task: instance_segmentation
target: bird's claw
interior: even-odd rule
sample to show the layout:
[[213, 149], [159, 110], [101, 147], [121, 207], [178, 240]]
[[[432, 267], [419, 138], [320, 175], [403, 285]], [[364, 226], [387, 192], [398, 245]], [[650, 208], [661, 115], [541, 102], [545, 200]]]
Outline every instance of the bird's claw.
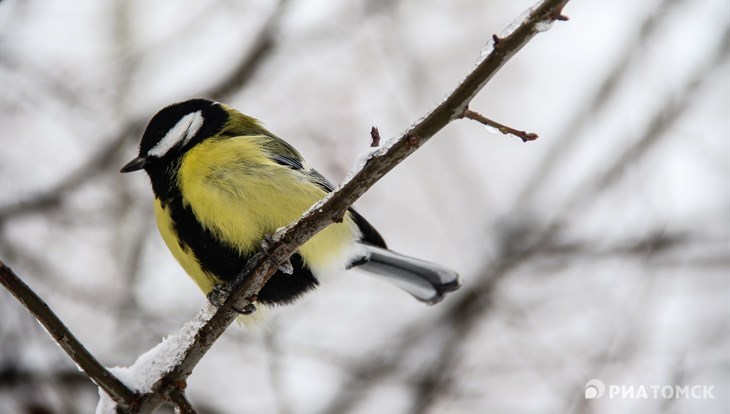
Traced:
[[231, 293], [229, 284], [225, 283], [221, 283], [213, 286], [212, 290], [207, 294], [207, 298], [212, 305], [216, 307], [223, 307], [225, 301]]
[[285, 274], [290, 275], [292, 275], [294, 271], [293, 265], [289, 259], [287, 259], [287, 260], [283, 262], [278, 264], [278, 270]]
[[207, 296], [208, 299], [212, 305], [219, 308], [223, 308], [242, 315], [249, 315], [253, 313], [257, 310], [256, 305], [253, 303], [257, 298], [249, 298], [250, 302], [242, 308], [237, 308], [226, 304], [225, 301], [231, 293], [230, 285], [227, 283], [221, 283], [214, 286]]
[[249, 303], [241, 309], [233, 309], [238, 313], [244, 315], [249, 315], [253, 313], [257, 310], [256, 305], [252, 302], [250, 303]]
[[274, 242], [272, 235], [269, 234], [265, 234], [260, 243], [261, 248], [265, 251], [269, 249], [269, 248]]
[[[289, 259], [285, 261], [280, 263], [274, 263], [277, 265], [277, 269], [283, 273], [288, 275], [292, 275], [294, 271], [294, 267]], [[274, 242], [272, 235], [266, 234], [261, 241], [261, 247], [263, 251], [267, 251]], [[269, 258], [267, 254], [267, 260]]]

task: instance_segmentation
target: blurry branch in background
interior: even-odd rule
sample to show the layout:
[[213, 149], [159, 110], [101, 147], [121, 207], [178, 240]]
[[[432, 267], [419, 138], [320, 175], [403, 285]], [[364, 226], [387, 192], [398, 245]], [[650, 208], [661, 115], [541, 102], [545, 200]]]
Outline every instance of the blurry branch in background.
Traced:
[[113, 23], [113, 31], [115, 39], [116, 51], [118, 64], [114, 68], [116, 71], [114, 87], [114, 103], [115, 113], [126, 113], [126, 107], [128, 104], [130, 90], [139, 65], [140, 56], [133, 51], [137, 49], [134, 43], [133, 29], [131, 23], [132, 18], [131, 13], [131, 7], [132, 3], [127, 1], [114, 2]]
[[527, 250], [508, 254], [483, 265], [476, 278], [462, 288], [462, 294], [442, 306], [448, 306], [445, 312], [435, 321], [423, 320], [410, 326], [404, 331], [399, 331], [388, 343], [395, 344], [389, 352], [374, 358], [370, 355], [359, 365], [350, 371], [350, 380], [344, 383], [333, 399], [320, 413], [325, 414], [342, 414], [353, 410], [356, 406], [379, 381], [398, 372], [403, 362], [408, 360], [407, 355], [424, 351], [419, 345], [437, 349], [436, 356], [432, 358], [432, 363], [427, 363], [423, 371], [412, 375], [412, 405], [408, 413], [425, 413], [442, 395], [453, 391], [451, 379], [455, 378], [454, 369], [459, 361], [458, 347], [490, 309], [494, 302], [492, 295], [500, 280], [518, 266], [532, 257], [537, 250]]
[[[341, 414], [353, 411], [359, 402], [363, 400], [371, 389], [383, 379], [402, 371], [404, 361], [410, 361], [414, 354], [423, 353], [423, 346], [438, 350], [424, 369], [409, 375], [409, 385], [412, 389], [412, 404], [408, 412], [412, 414], [428, 412], [433, 405], [456, 391], [459, 375], [457, 369], [462, 353], [459, 348], [492, 308], [495, 302], [495, 290], [503, 280], [521, 266], [539, 258], [560, 255], [584, 254], [586, 258], [629, 254], [644, 257], [667, 252], [674, 248], [690, 242], [690, 237], [683, 234], [666, 234], [658, 230], [648, 234], [645, 238], [616, 243], [608, 247], [595, 246], [589, 243], [563, 243], [553, 242], [522, 244], [521, 248], [504, 248], [499, 256], [483, 264], [476, 278], [462, 288], [463, 294], [454, 301], [443, 304], [449, 308], [435, 321], [421, 321], [412, 325], [404, 331], [398, 331], [396, 336], [387, 341], [391, 349], [387, 352], [375, 357], [369, 355], [358, 365], [349, 370], [349, 380], [343, 383], [333, 399], [320, 413], [325, 414]], [[544, 234], [543, 239], [547, 240], [549, 236]]]
[[[67, 102], [69, 106], [76, 107], [84, 105], [84, 100], [69, 82], [55, 73], [48, 73], [48, 70], [35, 62], [22, 61], [17, 55], [18, 52], [4, 46], [2, 55], [0, 53], [0, 69], [4, 72], [3, 76], [8, 76], [7, 73], [14, 74], [21, 73], [28, 78], [33, 79], [33, 86], [40, 91], [45, 92], [46, 96], [41, 97], [41, 99], [52, 99]], [[3, 100], [4, 111], [11, 110], [12, 112], [14, 104], [11, 102], [5, 103]]]
[[12, 411], [12, 405], [6, 403], [7, 399], [3, 399], [2, 407], [8, 412], [28, 413], [77, 413], [78, 401], [86, 395], [98, 394], [97, 388], [89, 379], [87, 375], [70, 364], [67, 368], [56, 369], [50, 372], [41, 369], [8, 364], [4, 364], [0, 369], [0, 388], [13, 393], [13, 396], [17, 398], [15, 406], [20, 408], [16, 411]]
[[116, 160], [119, 153], [127, 141], [138, 136], [145, 124], [146, 120], [140, 119], [129, 120], [129, 121], [109, 137], [102, 140], [105, 144], [74, 171], [46, 190], [27, 199], [19, 201], [0, 207], [0, 226], [9, 219], [59, 207], [63, 200], [72, 191], [93, 178], [98, 177], [98, 173], [105, 170]]
[[275, 397], [276, 409], [276, 414], [288, 414], [292, 412], [286, 391], [283, 375], [282, 358], [283, 353], [281, 348], [280, 339], [275, 331], [271, 330], [265, 335], [266, 350], [268, 351], [267, 360], [269, 375], [269, 379], [272, 391]]
[[[510, 34], [502, 38], [495, 38], [493, 48], [449, 95], [437, 106], [401, 135], [372, 153], [361, 168], [348, 180], [294, 223], [276, 234], [270, 247], [250, 261], [230, 288], [230, 293], [222, 305], [208, 318], [208, 306], [200, 312], [197, 319], [207, 321], [193, 333], [193, 339], [182, 352], [175, 365], [165, 372], [145, 394], [135, 395], [116, 378], [109, 383], [101, 382], [102, 387], [118, 404], [121, 411], [128, 411], [128, 407], [138, 407], [142, 410], [152, 410], [166, 401], [171, 401], [183, 412], [195, 412], [183, 394], [186, 379], [203, 356], [238, 315], [233, 309], [244, 309], [254, 301], [257, 293], [276, 270], [303, 243], [330, 224], [341, 221], [348, 208], [376, 182], [452, 121], [462, 118], [470, 102], [503, 65], [538, 33], [555, 20], [565, 20], [561, 13], [568, 0], [546, 0], [531, 9], [529, 13]], [[454, 333], [443, 348], [444, 369], [453, 365], [453, 358], [447, 358], [446, 351], [450, 352], [471, 329], [483, 310], [483, 299], [492, 289], [496, 280], [518, 261], [504, 261], [457, 302], [447, 310], [445, 317], [450, 323], [455, 320], [462, 321], [455, 326], [444, 325]], [[97, 375], [105, 377], [112, 375], [88, 354], [91, 361], [87, 374], [98, 383]], [[119, 136], [105, 155], [107, 159], [113, 158], [127, 137]], [[62, 330], [53, 336], [60, 343], [68, 341], [67, 330]], [[422, 395], [431, 395], [435, 389], [433, 385], [427, 384], [417, 392]], [[254, 52], [254, 56], [259, 56], [262, 50], [268, 50], [265, 41]], [[39, 298], [36, 302], [22, 302], [32, 308], [43, 305]], [[133, 121], [127, 128], [141, 128], [141, 121]], [[49, 194], [50, 200], [59, 200], [60, 194]], [[10, 209], [6, 208], [0, 218], [7, 218]], [[73, 358], [75, 350], [63, 347]], [[230, 87], [240, 87], [240, 82], [232, 82]], [[476, 306], [480, 311], [471, 311]], [[89, 171], [84, 172], [88, 175], [94, 175]], [[417, 406], [414, 412], [421, 412]], [[264, 31], [274, 30], [265, 27]]]
[[[408, 413], [417, 414], [427, 413], [431, 407], [444, 397], [456, 392], [457, 386], [456, 379], [460, 377], [457, 371], [461, 353], [458, 348], [464, 344], [467, 337], [492, 308], [494, 301], [494, 293], [499, 282], [518, 266], [529, 259], [533, 252], [526, 252], [518, 256], [507, 256], [494, 263], [484, 264], [471, 288], [447, 309], [440, 319], [437, 325], [447, 330], [448, 334], [433, 361], [424, 371], [414, 376], [412, 383], [413, 391], [412, 406]], [[424, 334], [433, 335], [430, 329]]]
[[573, 116], [559, 133], [555, 134], [555, 142], [549, 147], [547, 155], [539, 162], [532, 179], [522, 190], [516, 198], [514, 205], [518, 207], [529, 205], [538, 189], [542, 188], [545, 181], [559, 164], [559, 162], [565, 155], [578, 141], [585, 126], [611, 102], [620, 85], [624, 81], [648, 42], [654, 36], [661, 24], [665, 22], [676, 6], [682, 4], [686, 0], [663, 0], [661, 4], [649, 11], [646, 18], [641, 26], [637, 39], [628, 41], [621, 56], [614, 62], [606, 77], [600, 83], [600, 87], [593, 95], [587, 104], [579, 106], [584, 110], [575, 111]]
[[136, 396], [131, 390], [101, 364], [78, 340], [45, 302], [2, 262], [0, 262], [0, 283], [9, 291], [27, 308], [59, 345], [87, 375], [113, 399], [124, 410], [131, 408]]
[[257, 34], [249, 48], [248, 53], [241, 59], [228, 76], [224, 78], [207, 92], [202, 94], [209, 96], [213, 99], [223, 101], [233, 92], [240, 91], [253, 77], [263, 61], [271, 55], [276, 45], [276, 37], [281, 19], [285, 13], [289, 0], [280, 0], [274, 11], [269, 17]]
[[[148, 120], [146, 116], [127, 120], [108, 136], [99, 140], [105, 144], [74, 171], [47, 189], [26, 199], [0, 207], [0, 226], [9, 219], [59, 207], [68, 194], [88, 181], [97, 177], [100, 172], [107, 170], [113, 165], [113, 171], [118, 170], [115, 161], [128, 142], [138, 140]], [[222, 100], [245, 87], [265, 61], [271, 56], [276, 40], [275, 34], [280, 20], [284, 14], [288, 0], [282, 0], [264, 24], [255, 39], [251, 48], [225, 78], [207, 90], [201, 90], [193, 95], [208, 96]]]
[[477, 278], [464, 288], [464, 295], [457, 297], [457, 301], [448, 303], [447, 311], [434, 322], [424, 321], [413, 325], [405, 331], [400, 331], [388, 343], [396, 344], [389, 352], [374, 358], [370, 355], [358, 366], [350, 370], [350, 379], [342, 385], [336, 396], [320, 413], [327, 414], [340, 414], [352, 411], [359, 401], [363, 399], [372, 387], [388, 376], [394, 375], [402, 369], [402, 362], [410, 360], [409, 353], [418, 353], [423, 351], [419, 344], [432, 347], [441, 342], [437, 353], [423, 371], [416, 372], [409, 377], [413, 391], [412, 404], [409, 413], [424, 413], [440, 399], [456, 391], [454, 382], [459, 376], [457, 369], [462, 354], [458, 349], [465, 339], [493, 307], [496, 288], [500, 282], [520, 266], [532, 260], [547, 256], [572, 254], [576, 252], [592, 256], [633, 254], [642, 256], [662, 253], [689, 241], [684, 235], [664, 234], [658, 231], [650, 233], [645, 239], [631, 240], [625, 243], [616, 243], [615, 247], [603, 248], [582, 243], [556, 243], [534, 244], [525, 249], [505, 249], [499, 257], [484, 265], [477, 273]]
[[628, 165], [636, 162], [643, 157], [665, 137], [671, 128], [691, 106], [695, 101], [694, 96], [704, 80], [710, 77], [712, 73], [724, 64], [730, 54], [730, 27], [728, 27], [714, 49], [710, 48], [707, 56], [698, 65], [684, 83], [681, 88], [666, 100], [663, 106], [657, 108], [653, 116], [649, 121], [643, 135], [633, 144], [627, 146], [603, 172], [596, 175], [582, 186], [566, 204], [565, 210], [572, 211], [580, 207], [582, 202], [594, 200], [590, 195], [604, 190], [614, 184], [622, 175]]

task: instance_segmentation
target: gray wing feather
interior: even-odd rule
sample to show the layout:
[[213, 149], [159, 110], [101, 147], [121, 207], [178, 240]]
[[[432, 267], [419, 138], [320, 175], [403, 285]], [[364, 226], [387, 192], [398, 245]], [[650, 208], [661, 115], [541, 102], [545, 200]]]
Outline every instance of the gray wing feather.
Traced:
[[[327, 179], [314, 169], [310, 168], [305, 168], [304, 163], [300, 155], [290, 146], [282, 140], [278, 139], [277, 144], [281, 143], [288, 149], [287, 154], [275, 153], [271, 155], [271, 159], [281, 165], [288, 167], [301, 173], [306, 176], [308, 180], [321, 188], [328, 193], [333, 191], [334, 187]], [[348, 209], [362, 234], [361, 241], [371, 245], [386, 248], [386, 244], [383, 238], [377, 231], [365, 218], [352, 208]]]

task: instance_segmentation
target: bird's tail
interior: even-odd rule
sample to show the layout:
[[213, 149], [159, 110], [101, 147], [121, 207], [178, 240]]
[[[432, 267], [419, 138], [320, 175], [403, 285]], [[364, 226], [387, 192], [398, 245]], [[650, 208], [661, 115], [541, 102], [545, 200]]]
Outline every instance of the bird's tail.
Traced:
[[401, 288], [419, 300], [429, 305], [433, 305], [443, 300], [447, 293], [457, 290], [461, 284], [460, 278], [456, 272], [439, 265], [400, 254], [387, 249], [366, 244], [360, 244], [364, 249], [363, 256], [354, 261], [349, 267], [357, 267], [379, 276]]

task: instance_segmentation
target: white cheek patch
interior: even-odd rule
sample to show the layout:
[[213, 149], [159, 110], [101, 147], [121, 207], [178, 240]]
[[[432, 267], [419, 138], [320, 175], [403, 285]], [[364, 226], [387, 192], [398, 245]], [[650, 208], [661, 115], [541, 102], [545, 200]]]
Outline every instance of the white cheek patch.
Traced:
[[167, 132], [167, 133], [153, 148], [148, 151], [148, 156], [162, 157], [171, 149], [179, 143], [182, 147], [189, 142], [196, 134], [203, 124], [204, 120], [201, 110], [188, 114], [181, 118], [179, 122]]

